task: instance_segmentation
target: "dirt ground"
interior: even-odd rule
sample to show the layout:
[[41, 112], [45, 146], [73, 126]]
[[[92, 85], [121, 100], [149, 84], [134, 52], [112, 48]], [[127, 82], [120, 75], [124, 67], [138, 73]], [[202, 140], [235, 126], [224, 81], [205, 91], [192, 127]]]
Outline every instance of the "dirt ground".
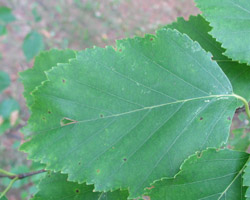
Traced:
[[[20, 124], [17, 128], [12, 129], [0, 137], [0, 167], [10, 171], [14, 168], [26, 169], [30, 164], [26, 159], [26, 155], [17, 151], [17, 146], [24, 139], [20, 129], [27, 122], [29, 115], [23, 96], [22, 97], [23, 88], [18, 78], [18, 73], [32, 66], [33, 61], [26, 62], [22, 49], [23, 39], [30, 30], [36, 30], [43, 35], [45, 41], [46, 49], [55, 48], [63, 49], [68, 48], [80, 50], [94, 46], [98, 46], [115, 45], [115, 40], [136, 35], [142, 36], [146, 33], [152, 33], [161, 26], [175, 21], [178, 16], [182, 16], [186, 18], [191, 14], [196, 15], [199, 11], [194, 6], [193, 0], [92, 0], [59, 0], [55, 1], [47, 0], [0, 0], [0, 6], [6, 6], [12, 9], [17, 20], [8, 25], [8, 34], [4, 36], [0, 36], [0, 51], [2, 58], [0, 61], [0, 69], [8, 73], [11, 78], [11, 86], [0, 95], [0, 101], [8, 96], [17, 99], [21, 107], [20, 116]], [[9, 192], [8, 196], [10, 200], [28, 199], [28, 195], [24, 192], [32, 193], [31, 188], [32, 184], [29, 182], [19, 186]], [[34, 11], [42, 19], [36, 22], [34, 18]], [[5, 185], [0, 179], [0, 192], [4, 189]]]

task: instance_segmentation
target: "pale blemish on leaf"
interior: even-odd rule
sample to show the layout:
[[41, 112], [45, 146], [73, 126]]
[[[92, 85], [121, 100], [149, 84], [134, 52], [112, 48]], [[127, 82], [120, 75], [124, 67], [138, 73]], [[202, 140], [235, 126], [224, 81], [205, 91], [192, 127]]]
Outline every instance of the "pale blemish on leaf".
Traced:
[[67, 126], [68, 125], [77, 123], [78, 121], [65, 117], [60, 121], [61, 126]]

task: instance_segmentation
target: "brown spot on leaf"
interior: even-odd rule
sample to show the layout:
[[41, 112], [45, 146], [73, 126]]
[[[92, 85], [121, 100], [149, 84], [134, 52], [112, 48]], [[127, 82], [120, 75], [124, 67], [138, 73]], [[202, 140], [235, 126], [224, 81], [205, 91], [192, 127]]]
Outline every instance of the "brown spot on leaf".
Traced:
[[65, 83], [65, 80], [63, 78], [62, 82]]
[[203, 120], [203, 117], [200, 117], [200, 120]]
[[100, 173], [100, 169], [98, 169], [95, 171], [99, 174]]

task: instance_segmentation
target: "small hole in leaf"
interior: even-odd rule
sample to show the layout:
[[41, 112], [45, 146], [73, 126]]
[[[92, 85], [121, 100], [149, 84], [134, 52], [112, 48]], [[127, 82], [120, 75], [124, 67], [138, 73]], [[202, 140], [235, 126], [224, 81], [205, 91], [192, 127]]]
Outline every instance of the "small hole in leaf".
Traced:
[[202, 156], [202, 152], [198, 152], [197, 154], [197, 158], [201, 158]]
[[65, 117], [63, 119], [62, 118], [60, 122], [61, 126], [64, 126], [77, 123], [78, 121]]
[[79, 162], [78, 165], [81, 165], [81, 162]]
[[48, 114], [51, 114], [51, 111], [49, 109]]
[[126, 158], [123, 159], [125, 163], [127, 160], [127, 158]]
[[200, 117], [200, 120], [203, 120], [203, 117]]
[[231, 117], [226, 118], [229, 120], [231, 120]]
[[63, 78], [62, 82], [65, 83], [65, 80]]
[[100, 117], [103, 118], [103, 114], [100, 114]]
[[79, 189], [76, 189], [76, 193], [79, 193], [80, 192]]

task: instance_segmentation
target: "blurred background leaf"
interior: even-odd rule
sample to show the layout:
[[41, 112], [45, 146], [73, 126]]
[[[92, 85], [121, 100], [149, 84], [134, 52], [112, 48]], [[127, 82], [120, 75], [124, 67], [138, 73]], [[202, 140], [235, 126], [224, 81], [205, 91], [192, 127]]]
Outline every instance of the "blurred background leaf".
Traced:
[[10, 79], [9, 75], [5, 72], [4, 71], [0, 71], [0, 93], [10, 85]]
[[22, 48], [27, 61], [29, 61], [35, 57], [35, 56], [39, 54], [39, 52], [43, 50], [44, 49], [44, 45], [43, 36], [39, 33], [36, 31], [31, 31], [31, 32], [27, 34], [23, 42]]

